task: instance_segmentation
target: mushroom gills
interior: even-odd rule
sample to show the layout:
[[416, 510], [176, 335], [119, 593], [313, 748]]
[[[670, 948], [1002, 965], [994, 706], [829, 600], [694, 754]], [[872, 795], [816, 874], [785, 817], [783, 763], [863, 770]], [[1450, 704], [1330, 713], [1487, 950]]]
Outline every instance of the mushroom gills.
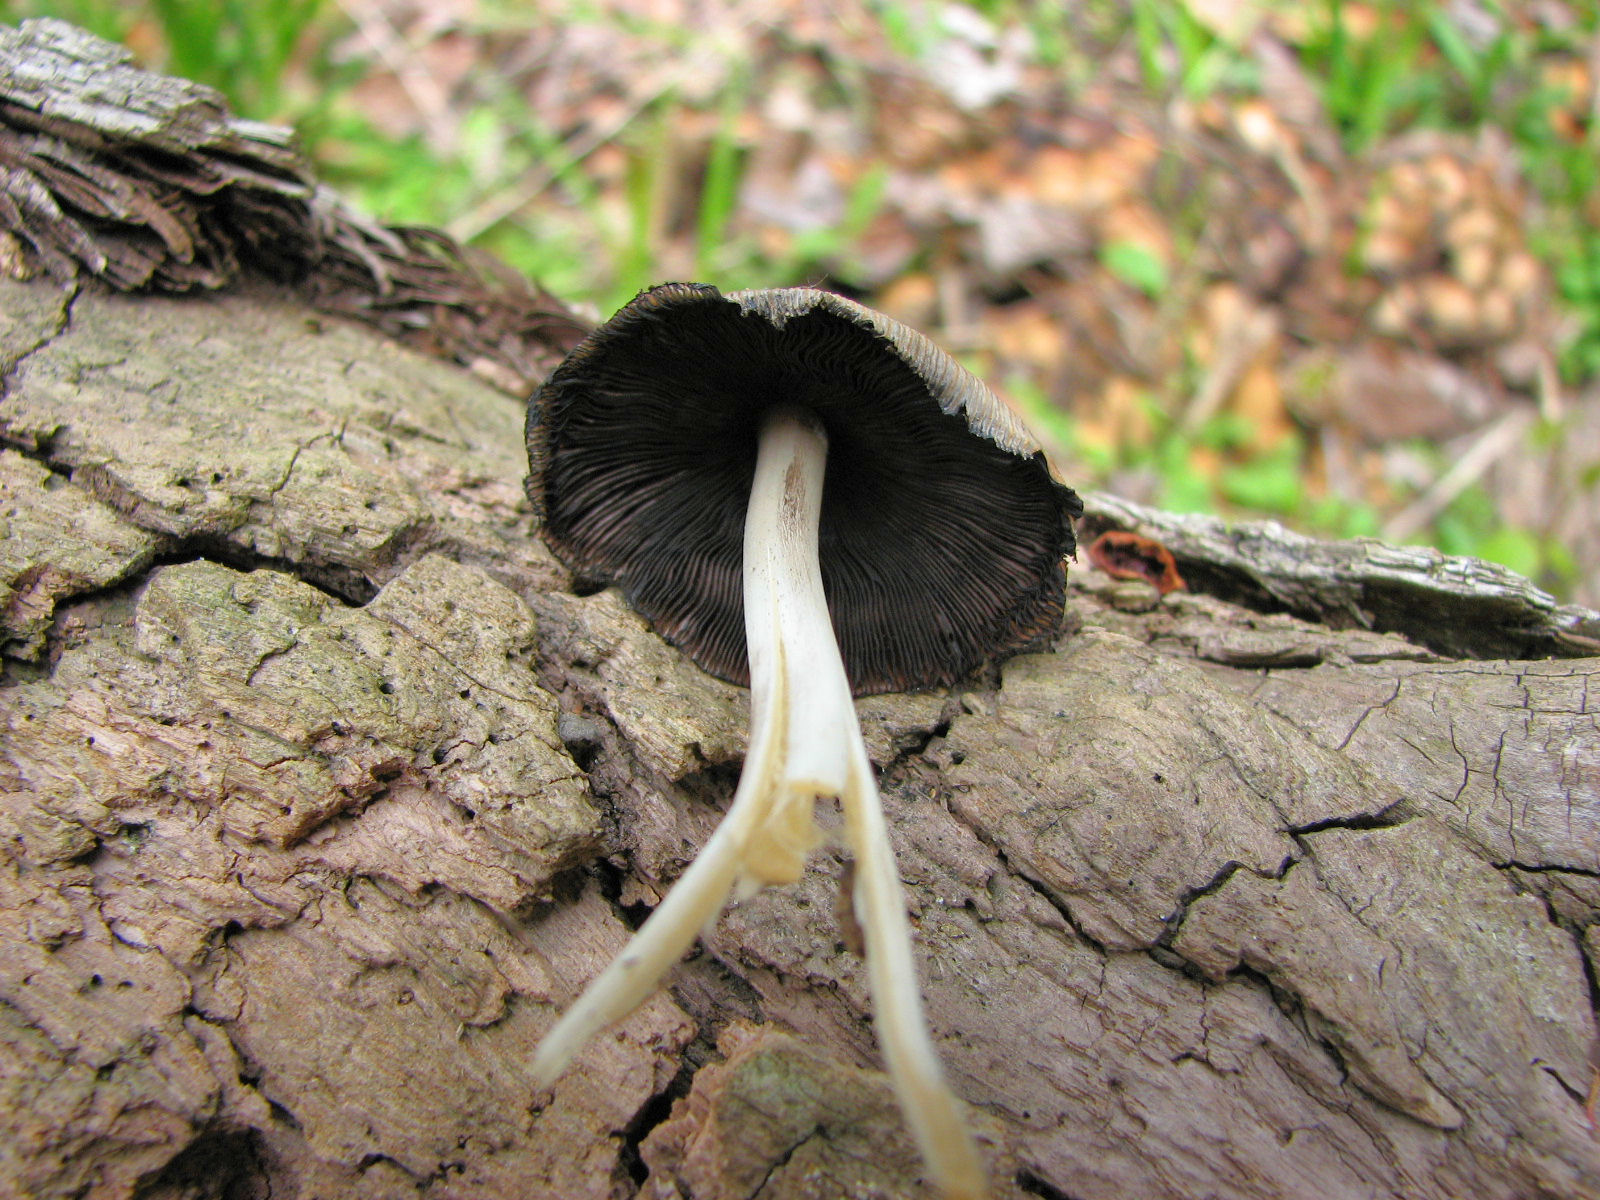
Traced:
[[897, 1098], [935, 1183], [948, 1198], [986, 1196], [985, 1177], [958, 1102], [945, 1080], [923, 1014], [904, 900], [880, 800], [822, 588], [818, 536], [827, 449], [827, 437], [813, 415], [781, 407], [767, 415], [760, 433], [757, 465], [745, 524], [743, 577], [753, 725], [746, 762], [729, 811], [704, 848], [635, 936], [543, 1038], [532, 1065], [539, 1086], [550, 1086], [588, 1039], [641, 1003], [723, 908], [736, 884], [742, 893], [797, 880], [818, 838], [813, 812], [818, 797], [839, 796], [848, 840], [856, 858], [852, 903], [863, 933], [877, 1033]]

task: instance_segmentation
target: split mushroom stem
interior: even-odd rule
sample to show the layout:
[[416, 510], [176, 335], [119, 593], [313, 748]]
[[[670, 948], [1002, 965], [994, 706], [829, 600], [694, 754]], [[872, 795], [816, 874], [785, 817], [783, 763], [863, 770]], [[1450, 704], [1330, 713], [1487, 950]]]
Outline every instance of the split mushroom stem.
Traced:
[[948, 1198], [985, 1196], [984, 1174], [957, 1100], [947, 1085], [926, 1025], [912, 952], [906, 910], [880, 801], [826, 603], [819, 560], [818, 534], [828, 438], [813, 415], [782, 407], [768, 414], [760, 432], [758, 460], [745, 522], [744, 597], [752, 699], [752, 730], [746, 763], [727, 816], [699, 855], [629, 944], [546, 1035], [533, 1062], [540, 1086], [550, 1084], [590, 1037], [637, 1006], [721, 910], [735, 885], [748, 890], [798, 880], [817, 837], [812, 811], [818, 797], [838, 796], [843, 807], [846, 834], [857, 860], [852, 903], [865, 936], [868, 973], [878, 1036], [896, 1095], [935, 1182]]

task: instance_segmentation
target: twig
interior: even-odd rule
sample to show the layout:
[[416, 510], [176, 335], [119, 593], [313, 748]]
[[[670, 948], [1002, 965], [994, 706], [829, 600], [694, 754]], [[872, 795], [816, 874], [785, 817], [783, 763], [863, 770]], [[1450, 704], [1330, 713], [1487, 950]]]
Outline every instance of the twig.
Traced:
[[448, 94], [428, 68], [419, 62], [417, 56], [386, 14], [371, 0], [338, 0], [340, 4], [370, 48], [389, 69], [422, 116], [429, 144], [436, 150], [448, 149], [455, 139]]
[[1278, 333], [1280, 322], [1274, 311], [1267, 309], [1251, 309], [1238, 314], [1218, 333], [1219, 352], [1186, 408], [1181, 423], [1183, 432], [1192, 434], [1214, 416], [1250, 366]]
[[1525, 408], [1519, 407], [1509, 411], [1482, 431], [1465, 453], [1421, 496], [1386, 522], [1381, 532], [1383, 540], [1400, 542], [1415, 536], [1428, 525], [1459, 495], [1479, 480], [1502, 457], [1515, 448], [1533, 421], [1533, 415]]
[[677, 64], [663, 75], [659, 83], [642, 91], [610, 121], [571, 140], [563, 146], [564, 154], [535, 170], [518, 182], [486, 196], [470, 209], [454, 218], [446, 226], [446, 232], [457, 241], [467, 243], [538, 198], [562, 174], [614, 139], [643, 113], [686, 81], [704, 75], [709, 55], [703, 54]]

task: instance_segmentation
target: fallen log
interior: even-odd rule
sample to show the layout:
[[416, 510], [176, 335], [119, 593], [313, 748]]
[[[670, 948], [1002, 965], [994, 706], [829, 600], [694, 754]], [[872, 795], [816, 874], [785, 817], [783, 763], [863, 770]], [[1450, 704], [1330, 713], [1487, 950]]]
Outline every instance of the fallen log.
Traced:
[[[522, 493], [522, 406], [471, 373], [319, 309], [315, 286], [238, 274], [179, 295], [112, 292], [78, 261], [55, 277], [0, 281], [0, 617], [4, 672], [0, 696], [0, 1192], [40, 1197], [329, 1196], [776, 1197], [927, 1194], [871, 1039], [865, 973], [835, 912], [844, 856], [825, 845], [799, 884], [737, 904], [646, 1006], [595, 1044], [551, 1093], [534, 1090], [526, 1068], [537, 1040], [663, 894], [720, 819], [744, 753], [747, 694], [704, 674], [652, 633], [611, 590], [584, 595], [540, 542]], [[951, 689], [859, 701], [913, 915], [933, 1032], [1004, 1197], [1589, 1197], [1600, 1191], [1600, 1152], [1590, 1119], [1600, 907], [1599, 620], [1483, 563], [1154, 513], [1098, 496], [1090, 522], [1163, 539], [1191, 587], [1166, 594], [1074, 567], [1066, 628], [1048, 651], [1015, 658]]]

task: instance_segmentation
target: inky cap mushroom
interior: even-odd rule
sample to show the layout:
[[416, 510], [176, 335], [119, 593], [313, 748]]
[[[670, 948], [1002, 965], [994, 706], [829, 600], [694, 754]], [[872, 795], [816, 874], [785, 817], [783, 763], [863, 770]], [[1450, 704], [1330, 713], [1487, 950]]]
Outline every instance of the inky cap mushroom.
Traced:
[[935, 1183], [952, 1200], [986, 1195], [983, 1167], [926, 1029], [902, 890], [851, 694], [952, 683], [984, 660], [1034, 645], [1058, 627], [1078, 497], [1053, 478], [1036, 443], [985, 387], [920, 334], [839, 297], [810, 289], [722, 294], [704, 285], [669, 285], [644, 293], [575, 349], [535, 398], [529, 420], [530, 492], [544, 519], [546, 539], [581, 577], [620, 584], [631, 602], [708, 670], [751, 686], [751, 730], [745, 764], [728, 813], [700, 853], [628, 945], [543, 1038], [533, 1065], [537, 1080], [550, 1083], [592, 1035], [639, 1004], [725, 904], [732, 890], [795, 881], [818, 838], [812, 813], [818, 797], [838, 796], [855, 862], [851, 901], [863, 938], [878, 1037], [896, 1094]]
[[820, 533], [821, 569], [829, 607], [854, 695], [952, 684], [985, 661], [1035, 646], [1058, 630], [1063, 606], [1064, 558], [1076, 549], [1071, 521], [1083, 511], [1077, 495], [1053, 478], [1038, 442], [990, 390], [921, 333], [837, 295], [807, 288], [722, 294], [709, 285], [669, 284], [645, 292], [588, 337], [548, 379], [529, 415], [530, 495], [541, 514], [547, 543], [587, 583], [620, 585], [631, 605], [708, 672], [737, 683], [748, 681], [740, 576], [743, 529], [763, 414], [783, 404], [814, 413], [828, 435], [828, 466]]

